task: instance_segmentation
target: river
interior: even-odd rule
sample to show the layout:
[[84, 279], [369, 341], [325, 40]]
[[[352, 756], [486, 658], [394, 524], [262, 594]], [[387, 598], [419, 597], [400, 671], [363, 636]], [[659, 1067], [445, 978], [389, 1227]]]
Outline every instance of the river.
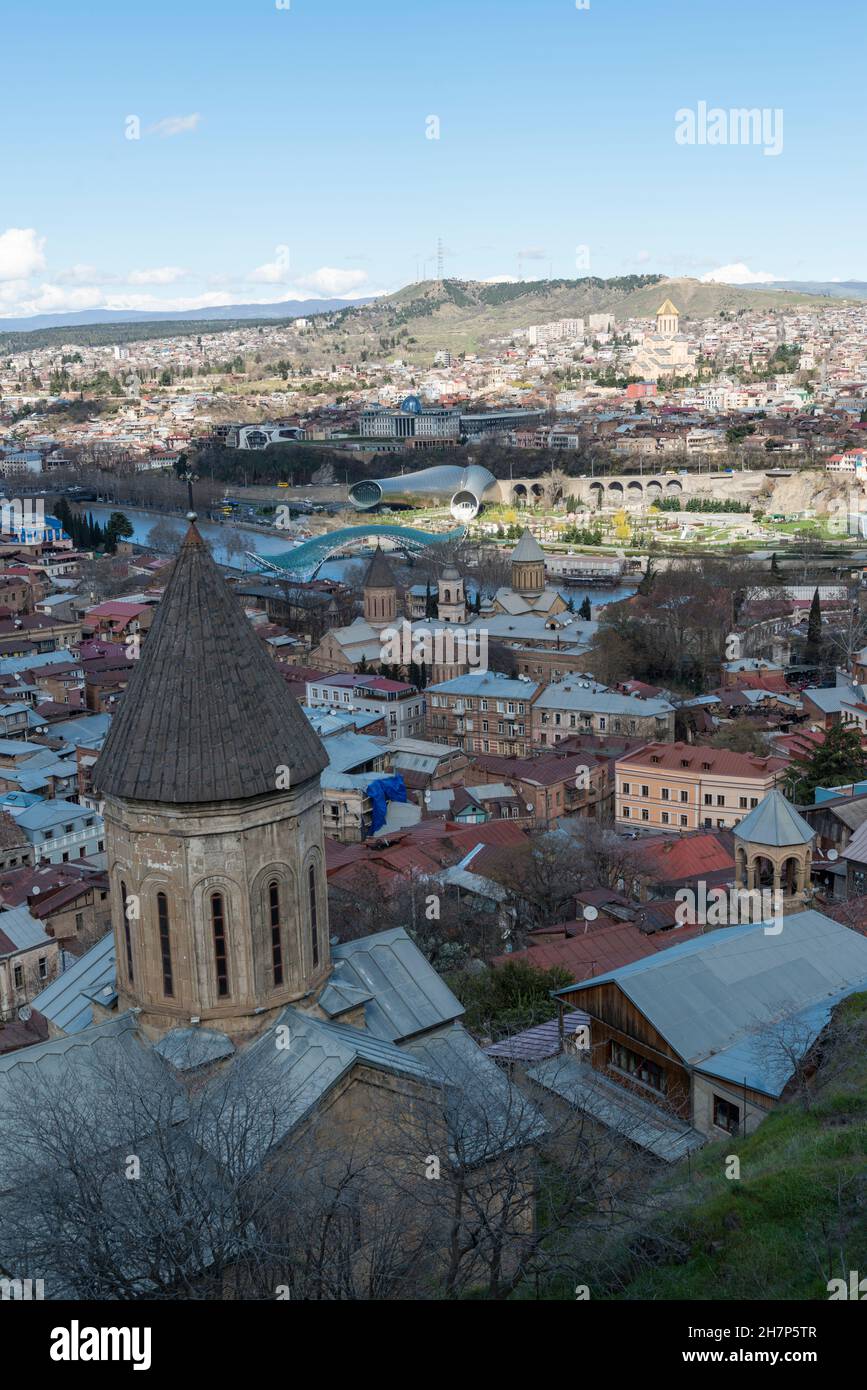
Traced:
[[[246, 528], [238, 522], [217, 523], [200, 520], [198, 526], [218, 563], [256, 573], [250, 561], [240, 554], [227, 554], [224, 543], [226, 533], [230, 531], [240, 536], [247, 550], [265, 556], [279, 555], [290, 548], [285, 537]], [[134, 530], [130, 540], [137, 544], [148, 545], [148, 534], [156, 523], [173, 525], [181, 534], [186, 524], [180, 514], [149, 511], [122, 505], [82, 504], [81, 511], [92, 515], [95, 521], [105, 525], [113, 511], [123, 510]], [[635, 591], [636, 585], [632, 583], [605, 590], [587, 589], [593, 610], [628, 597]], [[345, 581], [350, 571], [362, 564], [362, 560], [343, 559], [325, 562], [319, 569], [317, 577]], [[574, 597], [576, 608], [585, 596], [578, 584], [567, 590]]]

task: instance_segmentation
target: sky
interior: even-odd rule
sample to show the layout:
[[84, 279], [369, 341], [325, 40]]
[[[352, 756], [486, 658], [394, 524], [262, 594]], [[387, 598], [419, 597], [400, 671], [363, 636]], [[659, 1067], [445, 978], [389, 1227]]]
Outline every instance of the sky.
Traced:
[[[90, 308], [175, 309], [298, 298], [375, 295], [436, 274], [440, 238], [446, 276], [480, 280], [658, 273], [760, 283], [772, 279], [867, 279], [864, 74], [867, 9], [862, 0], [660, 0], [445, 0], [148, 0], [148, 4], [11, 0], [4, 10], [0, 203], [0, 317]], [[747, 133], [732, 111], [763, 111], [765, 126]]]

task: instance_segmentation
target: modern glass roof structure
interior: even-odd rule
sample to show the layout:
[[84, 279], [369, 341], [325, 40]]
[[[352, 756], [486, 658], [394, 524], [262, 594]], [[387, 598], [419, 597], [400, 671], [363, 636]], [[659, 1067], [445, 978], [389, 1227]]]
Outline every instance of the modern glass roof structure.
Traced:
[[476, 516], [485, 499], [492, 500], [498, 497], [498, 482], [488, 470], [477, 463], [465, 467], [441, 465], [406, 474], [378, 480], [365, 479], [353, 485], [348, 494], [350, 503], [360, 511], [370, 511], [383, 502], [415, 508], [426, 505], [441, 507], [448, 506], [455, 520], [466, 523]]
[[434, 534], [414, 528], [383, 524], [366, 524], [355, 527], [341, 528], [306, 542], [280, 555], [267, 557], [250, 551], [247, 556], [255, 568], [267, 573], [281, 575], [289, 574], [305, 580], [311, 577], [326, 560], [349, 547], [378, 537], [391, 539], [399, 549], [411, 554], [419, 554], [428, 548], [456, 542], [464, 537], [466, 528], [462, 527], [440, 534]]

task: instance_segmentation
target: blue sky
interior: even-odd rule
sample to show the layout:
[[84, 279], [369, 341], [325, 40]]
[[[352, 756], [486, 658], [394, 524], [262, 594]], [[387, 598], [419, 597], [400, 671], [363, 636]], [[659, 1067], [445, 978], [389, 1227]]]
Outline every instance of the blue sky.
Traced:
[[[469, 278], [611, 275], [649, 271], [729, 278], [866, 278], [863, 57], [867, 20], [861, 0], [733, 0], [712, 6], [705, 0], [591, 0], [587, 10], [565, 0], [296, 0], [285, 10], [273, 0], [150, 0], [145, 4], [13, 0], [4, 13], [3, 176], [0, 185], [0, 316], [86, 307], [165, 308], [391, 290], [434, 271], [437, 237], [444, 241], [446, 274]], [[676, 113], [702, 103], [725, 111], [743, 107], [782, 110], [782, 151], [768, 156], [760, 145], [678, 144]], [[126, 139], [132, 116], [140, 122], [140, 139]], [[439, 120], [439, 139], [426, 138], [432, 115]]]

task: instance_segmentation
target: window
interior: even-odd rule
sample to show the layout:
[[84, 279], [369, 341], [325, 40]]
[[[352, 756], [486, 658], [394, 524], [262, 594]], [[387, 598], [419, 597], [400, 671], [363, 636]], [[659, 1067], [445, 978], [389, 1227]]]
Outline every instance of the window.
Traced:
[[641, 785], [641, 797], [649, 797], [649, 785]]
[[649, 809], [642, 809], [641, 816], [642, 821], [649, 821]]
[[662, 823], [666, 825], [669, 824], [669, 814], [666, 810], [661, 813], [661, 819]]
[[48, 969], [47, 964], [47, 958], [43, 956], [38, 958], [38, 971], [39, 979], [43, 980], [47, 978]]
[[628, 819], [630, 816], [630, 809], [628, 806], [623, 808], [623, 817]]
[[740, 1108], [722, 1097], [713, 1095], [713, 1119], [716, 1126], [733, 1134], [739, 1133], [740, 1125]]
[[24, 985], [23, 968], [20, 964], [16, 964], [13, 969], [13, 974], [14, 986], [16, 990], [23, 989]]
[[623, 794], [628, 795], [630, 792], [630, 783], [625, 781], [622, 785], [622, 790]]
[[308, 873], [308, 891], [310, 915], [310, 924], [312, 951], [312, 962], [314, 970], [319, 965], [318, 917], [315, 865], [310, 865]]
[[617, 1041], [612, 1041], [610, 1059], [612, 1066], [658, 1091], [662, 1092], [665, 1088], [665, 1075], [663, 1069], [656, 1063], [634, 1052]]
[[713, 799], [711, 794], [704, 794], [703, 801], [705, 806], [709, 806], [713, 804]]
[[162, 965], [164, 994], [168, 997], [173, 997], [173, 976], [170, 943], [169, 916], [167, 895], [161, 891], [157, 896], [158, 925]]
[[75, 929], [78, 934], [83, 930], [84, 924], [84, 916], [83, 912], [75, 912]]
[[128, 982], [133, 986], [134, 978], [133, 961], [130, 924], [128, 912], [128, 903], [127, 888], [125, 882], [121, 881], [120, 886], [122, 908], [124, 924], [125, 951]]
[[223, 895], [215, 892], [211, 897], [211, 914], [214, 943], [217, 992], [219, 997], [226, 997], [229, 992], [227, 949], [225, 926], [225, 912]]
[[269, 916], [271, 933], [273, 983], [275, 987], [282, 985], [283, 977], [282, 946], [280, 932], [280, 908], [279, 885], [277, 881], [272, 881], [268, 886], [269, 902]]
[[661, 796], [662, 800], [667, 801], [670, 799], [670, 790], [667, 788], [661, 788]]
[[688, 823], [688, 819], [687, 815], [681, 814], [679, 820], [680, 818], [680, 825], [685, 827]]
[[742, 796], [743, 797], [739, 797], [739, 807], [742, 809], [746, 809], [748, 803], [747, 798]]
[[755, 808], [758, 804], [758, 798], [752, 797], [754, 798], [750, 798], [750, 807]]
[[689, 794], [687, 790], [680, 790], [680, 799], [681, 803], [686, 803], [689, 798]]
[[605, 731], [607, 726], [607, 722], [605, 717], [600, 717], [598, 722], [598, 726], [600, 731]]
[[725, 795], [717, 795], [716, 801], [717, 807], [725, 806]]

